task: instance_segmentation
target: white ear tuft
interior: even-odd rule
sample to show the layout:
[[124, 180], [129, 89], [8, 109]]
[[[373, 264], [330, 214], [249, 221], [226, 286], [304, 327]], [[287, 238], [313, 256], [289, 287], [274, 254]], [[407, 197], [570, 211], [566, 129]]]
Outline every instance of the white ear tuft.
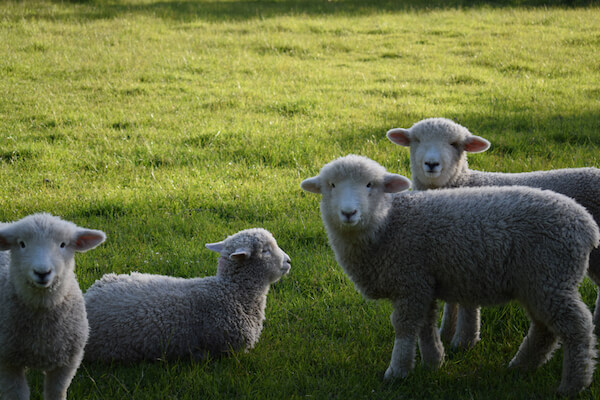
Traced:
[[96, 247], [105, 241], [106, 237], [105, 233], [99, 230], [86, 229], [78, 228], [75, 235], [74, 240], [74, 245], [75, 251], [81, 252], [85, 252], [92, 249]]
[[489, 141], [483, 138], [478, 136], [473, 135], [466, 138], [464, 142], [464, 147], [465, 151], [473, 153], [477, 153], [486, 151], [491, 145]]
[[409, 147], [411, 142], [410, 135], [410, 131], [406, 129], [400, 128], [395, 128], [388, 131], [386, 135], [389, 140], [394, 143], [402, 146]]
[[209, 243], [205, 244], [205, 247], [210, 250], [216, 252], [221, 253], [224, 248], [224, 243], [222, 240], [221, 242], [211, 243]]
[[313, 193], [320, 194], [321, 192], [321, 185], [320, 180], [318, 176], [314, 176], [316, 177], [309, 178], [303, 181], [300, 186], [304, 190]]
[[247, 248], [238, 248], [229, 256], [231, 260], [242, 261], [247, 260], [251, 255], [251, 250]]
[[407, 178], [401, 175], [395, 174], [391, 174], [387, 173], [384, 178], [384, 192], [389, 193], [395, 193], [403, 191], [409, 189], [411, 186], [411, 181]]

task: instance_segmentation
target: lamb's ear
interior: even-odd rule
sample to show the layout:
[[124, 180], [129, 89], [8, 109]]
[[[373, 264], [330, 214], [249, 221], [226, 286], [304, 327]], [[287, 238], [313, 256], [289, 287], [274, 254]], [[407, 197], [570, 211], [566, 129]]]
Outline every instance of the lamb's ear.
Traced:
[[304, 190], [312, 193], [321, 194], [321, 186], [319, 176], [314, 176], [316, 177], [309, 178], [303, 181], [300, 186]]
[[210, 250], [216, 252], [220, 253], [223, 251], [224, 247], [224, 243], [222, 240], [221, 242], [211, 243], [209, 243], [205, 244], [205, 247]]
[[85, 252], [96, 247], [105, 241], [106, 237], [105, 233], [99, 230], [85, 229], [77, 229], [74, 239], [74, 245], [75, 251], [81, 252]]
[[411, 181], [407, 178], [401, 175], [395, 174], [391, 174], [387, 173], [384, 178], [384, 192], [389, 193], [395, 193], [403, 191], [409, 189], [411, 186]]
[[411, 143], [410, 135], [410, 131], [406, 129], [400, 128], [395, 128], [388, 131], [386, 135], [389, 140], [394, 143], [401, 146], [410, 147], [410, 141]]
[[464, 143], [464, 147], [465, 151], [472, 153], [477, 153], [486, 151], [491, 145], [489, 141], [481, 137], [475, 135], [471, 135], [465, 139]]
[[12, 234], [9, 229], [0, 229], [0, 250], [4, 251], [6, 250], [10, 250], [11, 246], [11, 245], [15, 240], [14, 236]]
[[238, 248], [231, 254], [229, 255], [230, 259], [238, 261], [243, 261], [251, 257], [251, 250], [247, 248]]

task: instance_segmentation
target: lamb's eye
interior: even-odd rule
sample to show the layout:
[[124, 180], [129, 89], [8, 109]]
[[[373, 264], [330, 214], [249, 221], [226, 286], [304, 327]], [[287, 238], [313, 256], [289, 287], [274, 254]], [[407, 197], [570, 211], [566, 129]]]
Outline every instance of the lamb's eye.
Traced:
[[372, 187], [372, 183], [370, 181], [366, 186], [367, 188], [371, 188]]
[[457, 149], [458, 149], [459, 145], [459, 143], [457, 142], [453, 142], [452, 144], [451, 142], [451, 146]]
[[64, 242], [63, 241], [60, 245], [60, 248], [65, 248], [66, 247], [66, 243]]
[[333, 183], [330, 184], [331, 188], [335, 188], [335, 184]]
[[26, 243], [25, 245], [24, 241], [20, 240], [22, 241], [18, 241], [20, 242], [18, 243], [21, 248], [25, 248], [26, 247]]

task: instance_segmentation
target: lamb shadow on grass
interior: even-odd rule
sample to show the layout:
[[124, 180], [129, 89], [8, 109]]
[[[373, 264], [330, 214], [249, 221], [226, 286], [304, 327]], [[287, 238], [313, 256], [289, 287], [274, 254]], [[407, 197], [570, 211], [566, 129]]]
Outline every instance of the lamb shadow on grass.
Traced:
[[[110, 3], [103, 0], [69, 0], [70, 3], [79, 5], [69, 13], [58, 15], [50, 10], [46, 13], [43, 9], [34, 17], [52, 19], [63, 18], [68, 19], [91, 20], [120, 17], [125, 14], [138, 14], [178, 21], [193, 21], [197, 20], [214, 21], [236, 21], [260, 18], [269, 18], [284, 15], [367, 15], [375, 13], [388, 12], [423, 11], [441, 9], [491, 7], [549, 7], [568, 8], [585, 7], [595, 4], [594, 0], [375, 0], [367, 2], [360, 0], [342, 0], [334, 1], [312, 0], [278, 0], [264, 1], [248, 0], [230, 1], [208, 0], [158, 1], [136, 4], [123, 1]], [[57, 3], [63, 3], [63, 0], [52, 0]]]

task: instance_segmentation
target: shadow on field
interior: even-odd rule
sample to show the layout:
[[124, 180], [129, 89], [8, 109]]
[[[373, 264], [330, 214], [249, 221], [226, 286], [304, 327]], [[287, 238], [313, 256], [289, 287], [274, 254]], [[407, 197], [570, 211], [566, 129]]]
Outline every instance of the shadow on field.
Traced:
[[[97, 19], [117, 17], [130, 13], [152, 16], [180, 21], [206, 20], [211, 21], [244, 20], [258, 18], [268, 18], [283, 15], [365, 15], [382, 12], [424, 11], [437, 9], [470, 8], [485, 6], [492, 7], [559, 7], [566, 8], [590, 6], [595, 0], [375, 0], [371, 1], [357, 0], [249, 0], [241, 1], [211, 0], [151, 1], [150, 2], [133, 4], [127, 1], [107, 2], [103, 0], [71, 0], [68, 2], [81, 5], [69, 15], [60, 16], [53, 13], [45, 15], [36, 13], [39, 17], [53, 19], [60, 18]], [[57, 3], [64, 3], [64, 0], [52, 0]]]

